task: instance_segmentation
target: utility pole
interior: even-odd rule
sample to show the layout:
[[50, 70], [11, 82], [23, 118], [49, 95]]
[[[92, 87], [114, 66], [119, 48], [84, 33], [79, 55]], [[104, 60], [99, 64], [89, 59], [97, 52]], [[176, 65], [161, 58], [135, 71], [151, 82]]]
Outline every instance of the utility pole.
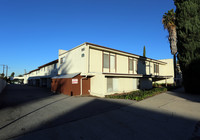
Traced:
[[[3, 73], [2, 74], [7, 77], [8, 75], [8, 65], [2, 64], [0, 64], [2, 67], [3, 65]], [[6, 74], [6, 75], [3, 74], [7, 73]]]
[[5, 65], [3, 65], [3, 76], [4, 74], [4, 69]]
[[6, 77], [7, 79], [8, 69], [8, 65], [6, 65]]

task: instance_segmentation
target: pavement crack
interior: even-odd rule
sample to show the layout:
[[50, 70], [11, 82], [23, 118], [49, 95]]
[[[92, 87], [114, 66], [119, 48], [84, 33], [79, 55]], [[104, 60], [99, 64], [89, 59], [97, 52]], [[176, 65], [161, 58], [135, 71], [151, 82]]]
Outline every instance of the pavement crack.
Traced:
[[11, 125], [12, 124], [13, 124], [18, 121], [33, 113], [34, 113], [50, 105], [65, 99], [70, 97], [65, 97], [60, 99], [59, 99], [55, 101], [49, 103], [45, 105], [30, 112], [16, 119], [5, 125], [1, 127], [0, 126], [0, 130], [5, 128]]
[[75, 118], [68, 121], [62, 122], [63, 123], [58, 123], [54, 125], [42, 128], [36, 129], [38, 130], [34, 130], [27, 132], [25, 132], [25, 133], [10, 137], [9, 138], [9, 139], [13, 139], [19, 137], [23, 135], [25, 135], [36, 132], [49, 129], [52, 128], [53, 128], [63, 125], [70, 123], [72, 123], [85, 119], [92, 118], [92, 117], [107, 113], [113, 111], [118, 110], [125, 107], [130, 106], [130, 104], [125, 104], [127, 105], [115, 106], [111, 106], [108, 110], [104, 111], [101, 111], [97, 113], [95, 113], [91, 115], [88, 114], [79, 118]]
[[158, 106], [158, 108], [162, 108], [163, 106], [167, 106], [166, 105], [176, 101], [177, 100], [173, 99], [172, 100], [162, 105]]

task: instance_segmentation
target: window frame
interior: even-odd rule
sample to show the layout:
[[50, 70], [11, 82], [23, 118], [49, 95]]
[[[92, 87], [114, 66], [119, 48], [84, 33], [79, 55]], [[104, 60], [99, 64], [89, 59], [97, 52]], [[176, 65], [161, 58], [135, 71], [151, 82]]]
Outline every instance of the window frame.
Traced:
[[[110, 73], [112, 71], [113, 73], [113, 69], [116, 74], [117, 69], [117, 61], [116, 63], [117, 59], [117, 55], [114, 53], [113, 53], [102, 51], [102, 71], [103, 73], [106, 68], [107, 70], [105, 71], [109, 70]], [[108, 59], [107, 60], [108, 62], [107, 63], [108, 67], [104, 67], [105, 65], [105, 61], [106, 63], [104, 55], [108, 55]], [[111, 65], [111, 60], [113, 62]], [[110, 58], [113, 57], [113, 59]], [[113, 66], [112, 68], [110, 67]]]
[[[110, 63], [109, 61], [110, 65], [110, 69], [116, 69], [116, 56], [117, 55], [113, 54], [108, 55], [110, 56]], [[112, 65], [111, 61], [112, 63], [112, 61], [111, 57], [115, 58], [113, 60], [114, 63]], [[114, 67], [111, 66], [113, 65]]]
[[63, 64], [65, 61], [65, 57], [66, 56], [60, 58], [60, 64]]
[[[128, 68], [129, 72], [132, 71], [134, 71], [134, 59], [133, 58], [129, 58], [128, 64]], [[130, 66], [130, 64], [131, 64], [131, 65]]]
[[[106, 69], [110, 69], [110, 54], [108, 53], [103, 52], [103, 70], [105, 68]], [[107, 54], [107, 59], [109, 60], [105, 60], [105, 59], [104, 55], [105, 57]], [[108, 61], [107, 62], [107, 63], [104, 62]]]
[[159, 74], [159, 64], [155, 63], [154, 64], [154, 74]]

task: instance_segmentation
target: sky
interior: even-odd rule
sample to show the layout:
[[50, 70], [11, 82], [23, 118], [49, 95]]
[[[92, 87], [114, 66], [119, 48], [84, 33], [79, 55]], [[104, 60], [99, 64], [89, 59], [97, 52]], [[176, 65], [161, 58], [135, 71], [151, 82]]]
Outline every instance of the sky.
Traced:
[[174, 58], [171, 54], [168, 39], [167, 40], [168, 32], [163, 28], [162, 21], [162, 17], [164, 13], [171, 9], [175, 9], [173, 0], [0, 0], [0, 73], [4, 72], [2, 64], [8, 65], [8, 75], [15, 71], [15, 75], [24, 74], [24, 69], [27, 72], [36, 69], [40, 66], [54, 60], [58, 59], [58, 50], [60, 49], [69, 50], [85, 42], [88, 42], [116, 49], [139, 55], [143, 55], [143, 47], [146, 46], [146, 56], [155, 59], [163, 59]]

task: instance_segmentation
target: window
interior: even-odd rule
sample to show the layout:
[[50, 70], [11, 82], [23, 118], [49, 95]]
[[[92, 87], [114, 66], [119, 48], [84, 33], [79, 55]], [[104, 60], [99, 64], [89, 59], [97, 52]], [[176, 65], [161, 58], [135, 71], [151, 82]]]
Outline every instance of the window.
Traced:
[[85, 48], [82, 48], [81, 51], [85, 51]]
[[110, 55], [110, 67], [111, 69], [115, 69], [115, 55]]
[[62, 57], [60, 60], [60, 64], [64, 63], [65, 61], [65, 57]]
[[113, 79], [111, 78], [107, 78], [107, 92], [112, 92], [113, 90]]
[[109, 68], [109, 54], [105, 54], [104, 52], [103, 57], [103, 68]]
[[159, 65], [158, 64], [154, 64], [154, 73], [159, 73]]
[[82, 52], [81, 57], [84, 57], [86, 55], [83, 53]]
[[134, 61], [134, 59], [129, 59], [129, 71], [133, 71]]
[[117, 92], [118, 90], [118, 86], [119, 88], [118, 83], [118, 78], [107, 78], [107, 92]]
[[128, 69], [130, 74], [137, 74], [138, 72], [137, 73], [137, 69], [138, 65], [137, 67], [138, 63], [137, 59], [131, 58], [129, 58], [128, 63]]
[[157, 73], [159, 73], [159, 65], [157, 63]]
[[115, 70], [116, 64], [116, 58], [115, 54], [103, 53], [103, 68], [108, 68], [110, 70]]
[[60, 64], [64, 63], [63, 62], [63, 58], [60, 59]]

